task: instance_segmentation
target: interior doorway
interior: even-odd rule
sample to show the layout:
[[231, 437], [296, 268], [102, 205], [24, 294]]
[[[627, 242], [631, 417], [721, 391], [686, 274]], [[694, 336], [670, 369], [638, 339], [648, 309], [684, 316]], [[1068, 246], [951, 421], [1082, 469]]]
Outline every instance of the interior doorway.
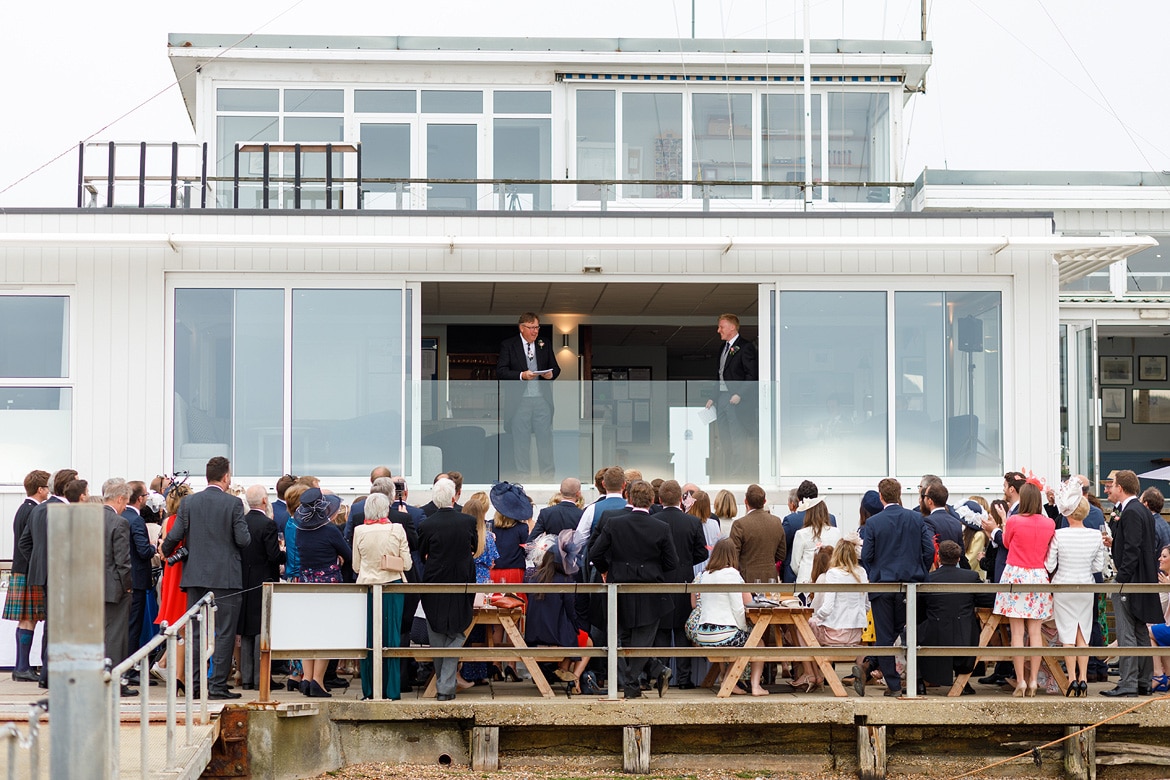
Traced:
[[[759, 286], [753, 283], [722, 284], [577, 282], [430, 282], [421, 284], [421, 337], [424, 351], [422, 445], [441, 448], [444, 468], [460, 470], [468, 482], [479, 484], [501, 478], [544, 484], [549, 477], [516, 472], [516, 442], [511, 439], [505, 414], [507, 386], [497, 381], [496, 364], [501, 342], [518, 334], [518, 315], [529, 310], [541, 316], [540, 340], [552, 347], [561, 374], [552, 386], [555, 483], [564, 476], [577, 476], [589, 485], [596, 465], [631, 464], [648, 476], [678, 477], [686, 470], [679, 459], [695, 461], [694, 470], [710, 475], [705, 427], [681, 446], [682, 410], [702, 408], [704, 387], [717, 379], [722, 342], [716, 330], [720, 314], [734, 312], [741, 320], [741, 336], [758, 342]], [[541, 457], [534, 443], [531, 453], [534, 463]]]

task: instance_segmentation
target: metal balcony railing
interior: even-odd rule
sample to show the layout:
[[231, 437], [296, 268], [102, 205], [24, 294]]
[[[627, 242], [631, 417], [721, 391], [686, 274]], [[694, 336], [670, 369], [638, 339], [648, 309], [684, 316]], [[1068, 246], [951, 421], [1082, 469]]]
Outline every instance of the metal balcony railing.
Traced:
[[850, 202], [892, 208], [914, 182], [866, 181], [718, 180], [680, 177], [604, 179], [387, 177], [363, 175], [362, 143], [236, 143], [230, 151], [230, 176], [209, 172], [208, 143], [83, 142], [78, 149], [77, 208], [221, 208], [363, 210], [567, 211], [679, 207], [709, 211], [722, 201], [739, 210], [774, 208], [776, 203], [808, 204], [822, 199], [822, 188], [845, 194], [827, 196], [828, 202]]

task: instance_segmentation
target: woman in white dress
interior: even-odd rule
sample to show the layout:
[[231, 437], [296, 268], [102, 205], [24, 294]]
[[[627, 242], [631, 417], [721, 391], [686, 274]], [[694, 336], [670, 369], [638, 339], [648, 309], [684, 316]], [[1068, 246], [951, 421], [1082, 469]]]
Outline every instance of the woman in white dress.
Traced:
[[791, 567], [796, 574], [796, 583], [808, 583], [812, 581], [813, 559], [817, 549], [822, 546], [834, 547], [840, 539], [840, 532], [830, 523], [830, 516], [822, 497], [804, 499], [798, 506], [797, 511], [804, 513], [803, 527], [797, 531], [793, 540], [793, 547], [790, 555]]
[[[1089, 503], [1081, 494], [1079, 481], [1071, 480], [1063, 485], [1057, 499], [1058, 507], [1067, 518], [1069, 526], [1056, 530], [1046, 557], [1045, 566], [1049, 572], [1055, 572], [1051, 579], [1051, 584], [1090, 584], [1094, 582], [1093, 574], [1102, 571], [1105, 561], [1105, 550], [1100, 531], [1084, 527], [1083, 522], [1089, 511]], [[1060, 641], [1065, 646], [1087, 647], [1094, 619], [1094, 594], [1090, 592], [1079, 593], [1056, 593], [1053, 597], [1053, 612]], [[1087, 671], [1089, 655], [1066, 656], [1065, 662], [1070, 682], [1065, 697], [1083, 697], [1087, 695]]]

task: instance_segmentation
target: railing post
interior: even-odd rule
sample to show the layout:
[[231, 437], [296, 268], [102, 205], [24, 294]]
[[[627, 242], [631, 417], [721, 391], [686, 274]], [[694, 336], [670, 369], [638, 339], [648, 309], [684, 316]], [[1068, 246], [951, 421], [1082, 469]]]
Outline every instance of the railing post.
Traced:
[[611, 700], [617, 700], [618, 674], [617, 656], [618, 638], [618, 595], [616, 583], [607, 583], [607, 675], [608, 679], [607, 688], [607, 697]]
[[297, 142], [294, 146], [294, 209], [299, 210], [301, 207], [302, 183], [302, 159], [301, 144]]
[[107, 208], [113, 207], [114, 203], [115, 187], [116, 144], [112, 141], [108, 143], [108, 160], [107, 183]]
[[372, 616], [371, 629], [372, 673], [373, 700], [380, 701], [383, 697], [383, 666], [382, 662], [384, 629], [383, 624], [383, 611], [382, 607], [383, 589], [382, 584], [373, 584], [368, 598]]
[[917, 694], [917, 649], [918, 645], [917, 630], [917, 606], [916, 583], [910, 582], [906, 584], [905, 596], [906, 600], [906, 620], [905, 631], [906, 639], [905, 643], [906, 657], [905, 671], [903, 683], [903, 695], [909, 698], [915, 698]]
[[105, 716], [109, 711], [108, 686], [113, 685], [113, 706], [117, 707], [119, 680], [105, 680], [103, 622], [93, 618], [104, 613], [104, 574], [102, 557], [93, 553], [104, 545], [104, 507], [94, 504], [55, 504], [48, 508], [47, 533], [49, 576], [46, 591], [50, 706], [53, 713], [53, 723], [50, 732], [50, 764], [53, 777], [100, 780], [108, 775], [111, 761], [110, 737], [119, 724]]
[[234, 162], [233, 185], [233, 208], [239, 209], [240, 168], [240, 143], [234, 144]]
[[362, 155], [361, 142], [356, 143], [356, 174], [357, 198], [357, 209], [361, 211], [364, 207], [364, 193], [362, 183]]
[[710, 212], [711, 188], [711, 184], [704, 184], [702, 187], [702, 212]]
[[171, 149], [171, 168], [169, 205], [172, 209], [176, 207], [177, 203], [178, 173], [178, 142], [172, 142]]
[[269, 209], [270, 177], [270, 145], [266, 141], [263, 145], [263, 169], [262, 195], [263, 199], [262, 204], [263, 209]]
[[206, 208], [208, 184], [207, 168], [208, 162], [208, 142], [203, 142], [202, 147], [201, 177], [200, 184], [201, 195], [200, 204], [200, 208]]
[[145, 173], [147, 150], [147, 145], [144, 141], [140, 143], [139, 166], [138, 189], [138, 206], [140, 209], [145, 207], [145, 191], [146, 177]]
[[399, 181], [395, 182], [396, 204], [396, 210], [402, 210], [403, 204], [404, 182]]
[[600, 185], [600, 211], [603, 213], [607, 212], [608, 208], [607, 209], [609, 197], [610, 186], [608, 183]]
[[327, 143], [325, 147], [326, 151], [326, 203], [325, 208], [328, 210], [332, 209], [333, 173], [332, 170], [332, 143]]
[[77, 209], [83, 208], [84, 198], [84, 155], [85, 141], [79, 143], [78, 158], [77, 195]]

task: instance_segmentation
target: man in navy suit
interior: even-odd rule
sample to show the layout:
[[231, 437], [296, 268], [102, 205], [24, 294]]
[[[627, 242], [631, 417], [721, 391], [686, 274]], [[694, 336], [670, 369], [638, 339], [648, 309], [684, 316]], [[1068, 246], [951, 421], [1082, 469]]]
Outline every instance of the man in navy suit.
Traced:
[[755, 345], [739, 334], [739, 318], [733, 314], [722, 314], [719, 318], [717, 330], [723, 345], [719, 360], [717, 397], [707, 401], [707, 407], [715, 406], [717, 415], [716, 421], [725, 477], [742, 477], [755, 480], [754, 469], [758, 428], [755, 384], [758, 380], [758, 358]]
[[[900, 506], [902, 487], [896, 479], [888, 478], [879, 481], [878, 490], [884, 509], [870, 517], [859, 531], [862, 542], [861, 561], [871, 583], [923, 582], [934, 560], [934, 546], [932, 536], [920, 513]], [[870, 597], [877, 644], [890, 647], [905, 628], [906, 618], [905, 597], [899, 593], [872, 593]], [[892, 656], [881, 656], [877, 659], [888, 688], [886, 696], [900, 696], [902, 692], [901, 679]], [[855, 669], [855, 678], [865, 681], [868, 671]]]
[[[141, 481], [132, 481], [127, 483], [130, 493], [126, 505], [120, 515], [128, 521], [130, 533], [130, 551], [132, 590], [130, 605], [127, 655], [136, 651], [142, 646], [141, 635], [146, 616], [147, 592], [153, 585], [152, 568], [156, 550], [151, 544], [142, 512], [149, 494], [145, 483]], [[131, 685], [137, 683], [137, 673], [133, 672], [127, 675]]]
[[562, 530], [569, 529], [576, 530], [583, 512], [576, 502], [581, 497], [581, 485], [580, 480], [574, 477], [567, 477], [561, 482], [559, 494], [561, 500], [556, 504], [545, 508], [540, 511], [531, 535], [532, 539], [544, 533], [548, 533], [557, 536]]
[[[551, 388], [541, 380], [554, 380], [559, 376], [560, 370], [550, 345], [539, 337], [540, 323], [536, 314], [527, 311], [519, 317], [519, 335], [505, 339], [500, 346], [496, 372], [504, 405], [503, 419], [512, 437], [516, 468], [520, 475], [532, 475], [530, 440], [535, 433], [539, 464], [539, 476], [550, 482], [554, 473], [552, 431], [554, 403]], [[513, 387], [506, 384], [520, 379], [524, 387]]]

